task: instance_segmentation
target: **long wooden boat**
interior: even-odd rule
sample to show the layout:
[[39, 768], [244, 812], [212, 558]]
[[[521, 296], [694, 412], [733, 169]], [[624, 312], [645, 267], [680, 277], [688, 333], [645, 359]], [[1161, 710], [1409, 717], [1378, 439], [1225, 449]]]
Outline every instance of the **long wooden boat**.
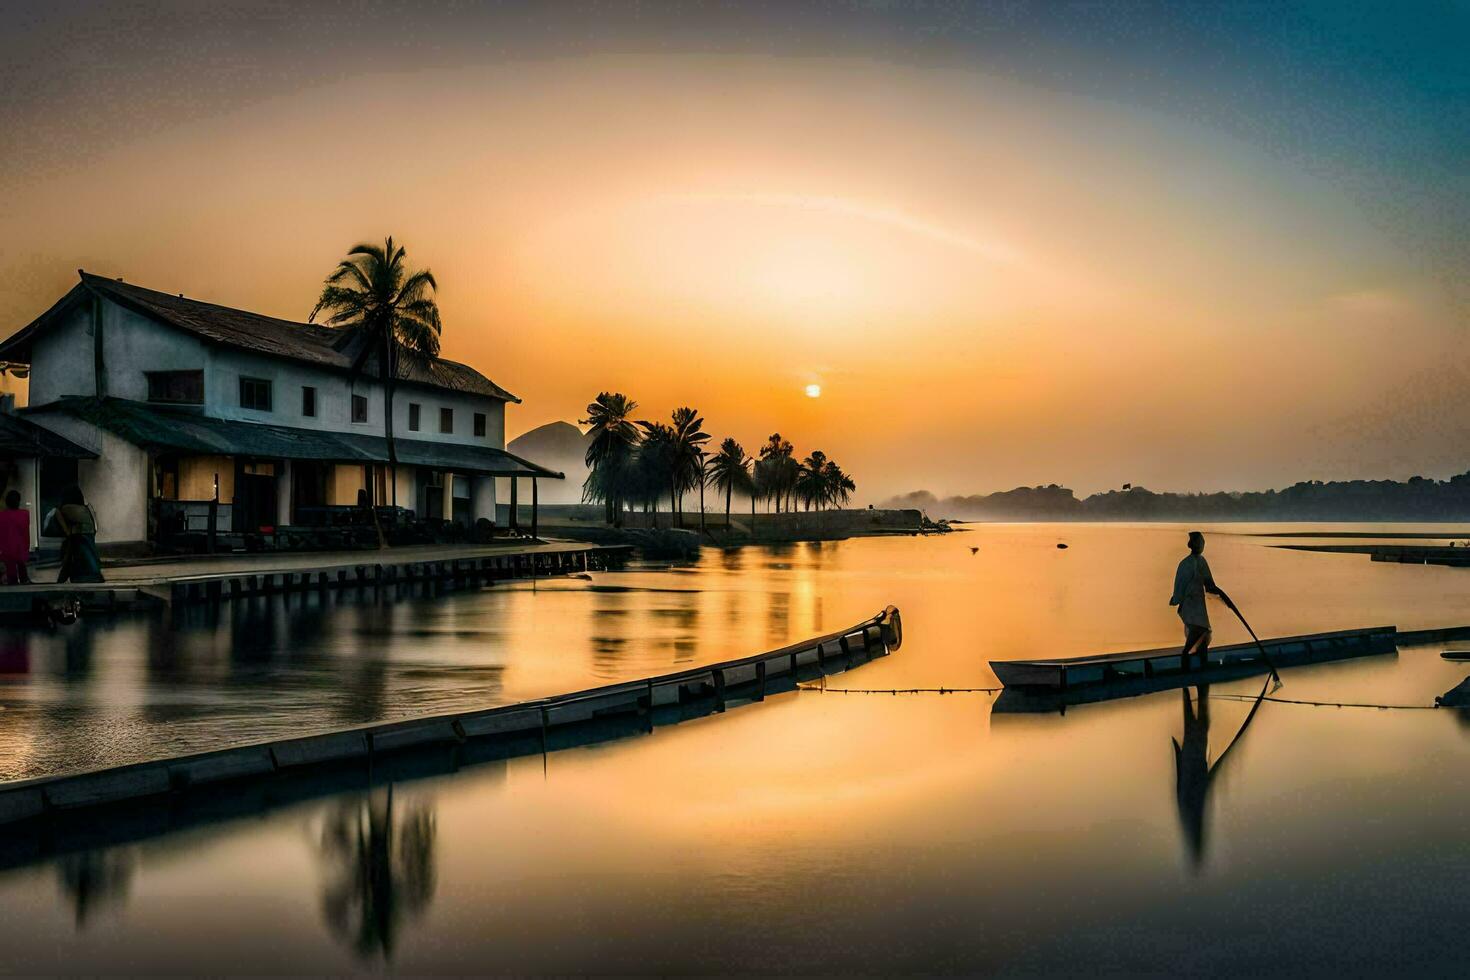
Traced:
[[[1196, 659], [1192, 670], [1183, 670], [1180, 646], [1149, 650], [1076, 657], [989, 662], [992, 669], [1005, 688], [1064, 690], [1096, 684], [1108, 684], [1130, 679], [1149, 679], [1162, 675], [1178, 675], [1191, 682], [1196, 677], [1207, 681], [1212, 671], [1243, 666], [1267, 667], [1259, 649], [1253, 642], [1211, 648], [1207, 664], [1201, 667]], [[1363, 652], [1395, 643], [1397, 629], [1393, 626], [1378, 627], [1266, 639], [1261, 642], [1272, 662], [1278, 668]]]

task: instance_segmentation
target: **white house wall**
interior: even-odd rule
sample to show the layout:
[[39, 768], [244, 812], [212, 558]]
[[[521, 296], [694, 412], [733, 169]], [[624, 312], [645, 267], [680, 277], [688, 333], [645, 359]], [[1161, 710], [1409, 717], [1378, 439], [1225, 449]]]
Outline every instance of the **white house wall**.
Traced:
[[96, 515], [98, 544], [147, 541], [147, 529], [149, 466], [147, 452], [110, 433], [101, 431], [101, 453], [96, 460], [80, 460], [78, 467], [78, 479], [84, 496]]
[[[37, 414], [31, 419], [80, 446], [99, 454], [98, 458], [78, 460], [78, 482], [84, 497], [95, 513], [98, 527], [97, 540], [100, 544], [145, 541], [147, 536], [148, 480], [148, 456], [146, 451], [91, 424], [59, 412]], [[45, 515], [34, 514], [38, 523]]]
[[[162, 325], [146, 317], [108, 301], [103, 305], [104, 365], [107, 395], [135, 401], [148, 401], [148, 389], [145, 371], [204, 370], [212, 353], [206, 344], [194, 336]], [[33, 367], [38, 375], [44, 369], [38, 358]]]
[[32, 366], [28, 399], [29, 405], [44, 405], [68, 396], [89, 396], [95, 394], [95, 377], [93, 347], [93, 330], [89, 311], [84, 306], [74, 311], [37, 337], [32, 347]]

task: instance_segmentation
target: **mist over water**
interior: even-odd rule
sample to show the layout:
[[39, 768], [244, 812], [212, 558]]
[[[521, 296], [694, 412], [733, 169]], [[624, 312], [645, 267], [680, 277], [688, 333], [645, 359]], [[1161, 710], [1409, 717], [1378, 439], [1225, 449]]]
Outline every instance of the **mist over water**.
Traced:
[[[1322, 972], [1348, 961], [1361, 971], [1445, 970], [1456, 958], [1466, 911], [1469, 728], [1457, 712], [1336, 709], [1267, 702], [1216, 769], [1252, 706], [1217, 695], [1256, 694], [1258, 679], [1025, 716], [991, 714], [991, 694], [897, 695], [799, 691], [630, 739], [542, 755], [466, 764], [456, 774], [364, 786], [115, 846], [15, 861], [0, 873], [0, 944], [7, 969], [322, 971], [808, 971], [1159, 972]], [[906, 642], [896, 654], [828, 680], [829, 689], [994, 686], [988, 660], [1170, 645], [1181, 631], [1167, 602], [1183, 527], [989, 524], [964, 534], [706, 552], [699, 563], [384, 604], [367, 595], [229, 605], [170, 623], [139, 616], [5, 643], [0, 760], [9, 779], [72, 759], [84, 766], [199, 747], [210, 729], [231, 741], [516, 700], [745, 654], [861, 620], [891, 601], [903, 610]], [[1263, 636], [1395, 623], [1402, 629], [1470, 623], [1466, 569], [1374, 564], [1364, 557], [1293, 552], [1237, 526], [1207, 534], [1213, 571]], [[1425, 705], [1465, 677], [1435, 646], [1284, 672], [1283, 698]], [[1216, 608], [1217, 643], [1247, 638]], [[78, 733], [100, 725], [128, 737], [90, 741]]]

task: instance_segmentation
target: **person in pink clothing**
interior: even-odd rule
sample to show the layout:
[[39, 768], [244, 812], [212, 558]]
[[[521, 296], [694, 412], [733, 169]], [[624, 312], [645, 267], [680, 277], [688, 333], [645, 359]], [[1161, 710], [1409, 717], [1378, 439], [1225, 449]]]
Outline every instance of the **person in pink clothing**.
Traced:
[[30, 551], [30, 512], [22, 507], [19, 492], [12, 489], [5, 494], [5, 508], [0, 511], [0, 561], [4, 565], [5, 584], [13, 585], [29, 582], [26, 566]]

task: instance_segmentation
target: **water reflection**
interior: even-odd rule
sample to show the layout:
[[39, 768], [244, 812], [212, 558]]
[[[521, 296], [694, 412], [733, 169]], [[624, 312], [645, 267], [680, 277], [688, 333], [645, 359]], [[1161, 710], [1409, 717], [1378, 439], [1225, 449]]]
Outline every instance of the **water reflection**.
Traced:
[[136, 873], [138, 862], [136, 852], [130, 848], [113, 848], [104, 850], [92, 850], [66, 855], [57, 860], [56, 869], [60, 890], [72, 909], [76, 928], [81, 931], [98, 912], [111, 906], [121, 906], [125, 901]]
[[392, 785], [383, 791], [341, 801], [328, 811], [321, 831], [320, 853], [326, 876], [321, 901], [324, 920], [333, 936], [364, 958], [391, 958], [405, 927], [422, 916], [433, 899], [436, 885], [436, 822], [433, 807], [422, 802], [396, 806]]
[[1211, 790], [1224, 762], [1249, 727], [1262, 703], [1266, 691], [1264, 687], [1241, 726], [1226, 748], [1212, 764], [1207, 760], [1210, 725], [1210, 684], [1196, 686], [1193, 699], [1188, 688], [1181, 689], [1183, 724], [1182, 740], [1172, 739], [1176, 779], [1176, 797], [1179, 820], [1190, 865], [1197, 872], [1202, 868], [1207, 842], [1207, 811]]
[[22, 634], [12, 634], [0, 637], [0, 675], [24, 675], [30, 673], [30, 659], [28, 638]]
[[[1261, 682], [1216, 682], [1207, 690], [1172, 691], [1051, 715], [983, 715], [984, 698], [781, 695], [726, 716], [552, 755], [547, 775], [534, 737], [506, 761], [504, 747], [465, 744], [471, 765], [424, 761], [422, 778], [395, 771], [396, 795], [365, 798], [360, 773], [323, 786], [287, 785], [236, 804], [181, 814], [132, 831], [109, 816], [52, 845], [0, 834], [0, 972], [82, 972], [121, 963], [158, 972], [327, 972], [384, 970], [463, 974], [492, 963], [520, 973], [741, 971], [1078, 973], [1081, 968], [1140, 974], [1172, 962], [1209, 975], [1259, 967], [1280, 972], [1450, 973], [1470, 863], [1463, 827], [1470, 789], [1453, 774], [1470, 749], [1459, 714], [1351, 712], [1273, 704], [1249, 723], [1261, 745], [1221, 752], [1244, 717]], [[676, 655], [718, 660], [781, 644], [816, 621], [852, 622], [892, 601], [903, 608], [909, 637], [901, 653], [865, 667], [846, 684], [871, 689], [993, 686], [988, 660], [1143, 648], [1173, 642], [1178, 620], [1157, 594], [1176, 560], [1177, 529], [1067, 528], [1071, 549], [1057, 552], [1055, 529], [992, 526], [958, 539], [874, 539], [810, 548], [707, 554], [697, 578], [660, 569], [598, 577], [598, 590], [563, 583], [403, 602], [390, 647], [350, 591], [267, 602], [288, 630], [230, 629], [237, 606], [189, 621], [171, 672], [151, 672], [143, 655], [156, 640], [135, 617], [27, 636], [29, 672], [1, 677], [0, 768], [20, 775], [159, 736], [196, 747], [219, 732], [241, 741], [334, 722], [364, 657], [387, 660], [385, 709], [400, 714], [490, 700], [465, 688], [466, 671], [503, 667], [505, 699], [590, 687], [592, 670], [635, 675], [674, 668]], [[1464, 622], [1464, 569], [1406, 567], [1267, 548], [1234, 536], [1216, 540], [1254, 622], [1274, 635], [1393, 622], [1411, 628]], [[1330, 701], [1423, 703], [1465, 677], [1434, 649], [1292, 672], [1292, 696]], [[670, 588], [701, 588], [698, 650], [673, 615]], [[194, 704], [196, 726], [137, 724], [148, 703]], [[64, 848], [93, 849], [101, 837], [141, 855], [130, 879], [125, 860], [61, 858]], [[409, 801], [432, 792], [433, 810], [409, 821]], [[784, 600], [784, 635], [767, 635]], [[1208, 877], [1179, 883], [1192, 862]], [[1125, 831], [1161, 827], [1162, 841]], [[73, 937], [78, 907], [90, 928]], [[516, 900], [485, 902], [487, 887]]]

